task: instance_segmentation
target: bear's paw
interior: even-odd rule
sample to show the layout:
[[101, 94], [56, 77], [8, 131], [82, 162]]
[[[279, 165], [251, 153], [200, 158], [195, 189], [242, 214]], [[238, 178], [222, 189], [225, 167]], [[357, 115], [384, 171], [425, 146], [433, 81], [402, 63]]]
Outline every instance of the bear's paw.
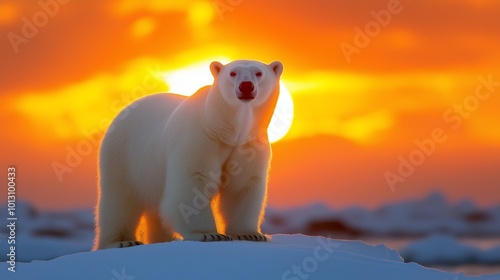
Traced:
[[124, 248], [136, 246], [141, 245], [143, 245], [143, 243], [135, 240], [130, 240], [132, 241], [122, 241], [113, 243], [106, 246], [104, 247], [107, 248]]
[[214, 232], [216, 233], [193, 233], [184, 235], [184, 240], [188, 241], [198, 241], [207, 242], [228, 241], [232, 241], [233, 239], [231, 236], [218, 233]]
[[271, 241], [271, 239], [268, 235], [257, 233], [249, 233], [245, 234], [239, 234], [233, 235], [233, 238], [236, 240], [250, 241], [261, 242], [266, 242]]

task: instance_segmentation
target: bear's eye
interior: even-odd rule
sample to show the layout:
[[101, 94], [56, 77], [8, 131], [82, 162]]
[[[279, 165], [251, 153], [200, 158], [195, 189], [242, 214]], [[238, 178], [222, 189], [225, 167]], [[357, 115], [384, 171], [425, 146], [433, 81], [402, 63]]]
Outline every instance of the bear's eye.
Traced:
[[262, 72], [258, 71], [260, 72], [258, 72], [255, 74], [257, 77], [261, 77], [262, 76]]
[[230, 72], [230, 76], [233, 77], [237, 76], [236, 75], [236, 73], [234, 72]]

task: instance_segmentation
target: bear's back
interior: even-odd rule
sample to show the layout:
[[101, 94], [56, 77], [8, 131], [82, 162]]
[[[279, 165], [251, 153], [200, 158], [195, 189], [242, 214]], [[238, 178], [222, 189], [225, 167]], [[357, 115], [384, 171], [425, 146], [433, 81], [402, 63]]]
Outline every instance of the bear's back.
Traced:
[[[164, 182], [165, 162], [165, 154], [164, 131], [166, 122], [175, 110], [187, 97], [181, 95], [160, 93], [147, 96], [137, 100], [121, 111], [113, 121], [105, 135], [100, 147], [100, 172], [115, 173], [116, 176], [124, 176], [127, 185], [134, 188], [148, 186], [154, 188], [162, 187]], [[148, 192], [153, 195], [156, 191]], [[143, 197], [147, 200], [155, 199]]]

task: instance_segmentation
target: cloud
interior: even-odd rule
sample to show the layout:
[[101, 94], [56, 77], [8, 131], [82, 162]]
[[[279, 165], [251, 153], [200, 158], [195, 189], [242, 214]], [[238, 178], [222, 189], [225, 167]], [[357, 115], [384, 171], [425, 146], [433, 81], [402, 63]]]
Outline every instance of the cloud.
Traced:
[[166, 86], [160, 74], [160, 68], [156, 61], [148, 58], [143, 58], [131, 62], [121, 71], [117, 73], [102, 73], [84, 81], [45, 92], [29, 92], [12, 101], [11, 106], [26, 119], [30, 130], [40, 138], [72, 140], [81, 138], [86, 132], [97, 129], [104, 133], [114, 116], [123, 108], [137, 99], [152, 93], [165, 90]]
[[[32, 21], [35, 14], [43, 11], [37, 1], [20, 0], [0, 3], [0, 48], [0, 99], [0, 118], [5, 120], [6, 137], [0, 140], [9, 149], [2, 161], [6, 164], [16, 163], [32, 174], [22, 177], [32, 198], [36, 200], [47, 190], [45, 203], [60, 203], [60, 195], [81, 194], [73, 189], [86, 190], [87, 202], [93, 200], [96, 191], [87, 187], [95, 183], [95, 153], [63, 183], [59, 184], [50, 167], [52, 160], [64, 160], [68, 143], [77, 143], [86, 131], [102, 131], [120, 109], [142, 95], [141, 87], [150, 67], [165, 73], [220, 57], [232, 59], [247, 58], [265, 61], [281, 60], [285, 66], [283, 79], [293, 96], [295, 104], [295, 120], [288, 138], [327, 134], [363, 144], [361, 148], [314, 153], [308, 163], [299, 155], [295, 165], [274, 176], [283, 182], [283, 192], [276, 196], [289, 201], [291, 189], [301, 196], [299, 184], [311, 180], [310, 172], [317, 172], [324, 186], [316, 189], [319, 199], [329, 192], [335, 197], [338, 189], [332, 188], [331, 181], [353, 190], [349, 201], [355, 201], [360, 190], [373, 195], [369, 188], [375, 180], [382, 180], [379, 159], [372, 160], [363, 148], [390, 155], [389, 164], [393, 164], [400, 150], [413, 147], [414, 138], [428, 137], [433, 128], [443, 125], [443, 113], [474, 93], [479, 75], [492, 75], [494, 81], [500, 81], [500, 39], [498, 35], [500, 2], [495, 0], [401, 0], [402, 11], [391, 19], [348, 63], [339, 46], [341, 42], [354, 43], [355, 26], [363, 30], [374, 19], [372, 14], [387, 8], [388, 0], [361, 1], [319, 0], [186, 1], [121, 0], [107, 1], [70, 1], [59, 9], [16, 53], [6, 36], [10, 31], [21, 35], [25, 19]], [[498, 111], [500, 100], [496, 91], [488, 100], [484, 100], [458, 130], [447, 130], [451, 139], [443, 147], [450, 155], [439, 162], [449, 164], [449, 171], [436, 180], [427, 179], [411, 185], [414, 191], [424, 183], [447, 182], [453, 187], [457, 181], [463, 193], [470, 191], [463, 182], [467, 176], [472, 184], [488, 179], [492, 190], [497, 179], [494, 148], [500, 144]], [[304, 147], [304, 155], [311, 156], [309, 148], [319, 146], [316, 140], [307, 140], [296, 146], [282, 150], [282, 161], [287, 162]], [[339, 158], [373, 173], [355, 182], [351, 179], [359, 175], [335, 159]], [[306, 170], [307, 178], [298, 183], [289, 177], [290, 170]], [[469, 175], [468, 170], [484, 160], [485, 171]], [[322, 179], [332, 170], [339, 170], [343, 178]], [[460, 172], [455, 171], [457, 154], [464, 155]], [[339, 147], [328, 138], [320, 147], [327, 149]], [[161, 85], [159, 89], [148, 88], [147, 93], [165, 90]], [[80, 198], [63, 202], [69, 206]], [[491, 199], [491, 191], [482, 193]], [[478, 148], [483, 153], [476, 157]], [[455, 174], [464, 174], [458, 180]]]
[[[60, 6], [59, 11], [28, 43], [20, 46], [20, 52], [16, 55], [7, 39], [0, 42], [0, 54], [2, 62], [6, 67], [2, 69], [2, 82], [3, 93], [29, 89], [50, 89], [64, 83], [74, 83], [92, 76], [101, 71], [112, 70], [138, 57], [145, 56], [169, 59], [179, 52], [198, 48], [202, 46], [225, 45], [239, 50], [239, 55], [259, 57], [263, 60], [281, 59], [287, 66], [288, 73], [324, 69], [353, 72], [381, 73], [423, 71], [451, 71], [489, 68], [495, 68], [500, 60], [500, 53], [493, 51], [500, 46], [500, 39], [497, 35], [500, 25], [496, 15], [500, 5], [497, 1], [400, 1], [403, 9], [399, 14], [392, 16], [390, 23], [379, 32], [362, 52], [353, 56], [352, 64], [348, 64], [339, 46], [342, 42], [353, 43], [355, 26], [364, 29], [367, 23], [374, 20], [372, 13], [386, 8], [388, 1], [340, 1], [318, 0], [306, 2], [296, 1], [262, 1], [243, 2], [224, 10], [224, 18], [218, 17], [218, 7], [211, 1], [134, 1], [129, 0], [93, 3], [72, 1]], [[20, 33], [23, 25], [22, 17], [30, 19], [42, 9], [36, 2], [26, 0], [4, 5], [9, 12], [4, 25], [0, 25], [0, 32], [6, 34], [10, 32]], [[213, 55], [226, 55], [219, 53], [215, 50]]]
[[[14, 94], [20, 91], [47, 90], [66, 85], [80, 82], [104, 71], [113, 71], [131, 61], [144, 56], [168, 58], [192, 43], [193, 37], [199, 28], [184, 24], [189, 11], [181, 12], [176, 9], [167, 9], [157, 13], [138, 13], [125, 15], [114, 13], [112, 8], [106, 2], [92, 3], [77, 1], [72, 1], [58, 7], [58, 12], [49, 18], [46, 24], [38, 26], [35, 23], [36, 32], [28, 38], [22, 34], [27, 21], [33, 24], [33, 17], [38, 13], [44, 13], [43, 8], [31, 1], [24, 1], [17, 5], [18, 18], [11, 20], [9, 25], [0, 26], [0, 34], [7, 34], [11, 32], [27, 38], [27, 42], [19, 45], [17, 54], [9, 40], [1, 40], [0, 45], [0, 56], [3, 66], [1, 70], [2, 77], [1, 86], [3, 90], [1, 94]], [[206, 15], [198, 11], [193, 20], [206, 20]]]

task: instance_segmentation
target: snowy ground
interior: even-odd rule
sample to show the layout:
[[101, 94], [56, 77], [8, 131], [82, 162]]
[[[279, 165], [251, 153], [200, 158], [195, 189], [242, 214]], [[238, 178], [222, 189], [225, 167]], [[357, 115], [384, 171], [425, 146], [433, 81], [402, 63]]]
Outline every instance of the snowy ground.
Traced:
[[[273, 234], [286, 233], [302, 233], [313, 236], [320, 235], [336, 238], [363, 239], [369, 236], [383, 237], [387, 240], [396, 240], [400, 237], [410, 237], [413, 241], [403, 246], [389, 246], [400, 249], [400, 253], [406, 262], [416, 262], [427, 265], [447, 265], [470, 264], [489, 265], [488, 272], [500, 273], [500, 242], [493, 242], [497, 246], [483, 247], [462, 243], [463, 237], [468, 237], [500, 240], [500, 207], [480, 208], [467, 201], [453, 205], [447, 202], [442, 195], [435, 193], [422, 199], [386, 205], [373, 211], [358, 207], [336, 210], [318, 204], [299, 208], [282, 210], [268, 209], [266, 213], [266, 221], [262, 228], [264, 232]], [[18, 218], [16, 230], [16, 258], [18, 268], [26, 267], [29, 271], [41, 266], [51, 267], [53, 263], [61, 263], [61, 258], [47, 263], [34, 261], [31, 265], [21, 263], [36, 260], [49, 260], [62, 256], [91, 250], [94, 231], [93, 212], [87, 209], [59, 212], [38, 211], [26, 202], [17, 202], [16, 213]], [[278, 254], [286, 247], [291, 250], [280, 256], [290, 266], [302, 258], [307, 258], [303, 254], [293, 255], [298, 249], [311, 250], [312, 242], [320, 239], [310, 239], [305, 237], [277, 235], [273, 243], [265, 245], [266, 254]], [[379, 249], [374, 249], [361, 243], [339, 242], [357, 250], [350, 253], [361, 252], [363, 256], [374, 257], [372, 253], [377, 250], [401, 261], [397, 253]], [[8, 261], [9, 246], [7, 242], [8, 228], [3, 225], [0, 229], [0, 262]], [[244, 248], [263, 245], [232, 242], [238, 249], [228, 249], [230, 253]], [[0, 220], [6, 221], [6, 205], [0, 205]], [[276, 261], [266, 262], [254, 256], [253, 262], [275, 265]], [[190, 245], [189, 249], [201, 247], [214, 245]], [[321, 268], [318, 261], [318, 271], [328, 270], [331, 268]], [[120, 273], [121, 266], [111, 267]], [[212, 256], [220, 253], [206, 251]], [[110, 275], [107, 279], [121, 279]], [[306, 279], [298, 276], [289, 279]], [[134, 269], [135, 264], [125, 269]], [[167, 246], [188, 246], [175, 244]], [[220, 244], [221, 248], [228, 245]], [[170, 247], [164, 252], [170, 252]], [[379, 254], [375, 258], [380, 259]], [[332, 259], [342, 258], [338, 256]]]
[[31, 263], [17, 263], [15, 272], [8, 271], [9, 263], [0, 263], [0, 279], [70, 279], [77, 280], [100, 279], [127, 280], [140, 279], [297, 279], [365, 279], [446, 280], [472, 279], [485, 280], [500, 280], [500, 274], [477, 277], [470, 277], [459, 274], [454, 274], [426, 268], [414, 263], [405, 263], [396, 251], [387, 249], [384, 245], [371, 246], [359, 241], [342, 241], [325, 238], [300, 235], [274, 235], [271, 243], [261, 243], [240, 241], [204, 243], [200, 242], [174, 242], [139, 246], [130, 248], [112, 249], [68, 255], [49, 261], [35, 261]]

